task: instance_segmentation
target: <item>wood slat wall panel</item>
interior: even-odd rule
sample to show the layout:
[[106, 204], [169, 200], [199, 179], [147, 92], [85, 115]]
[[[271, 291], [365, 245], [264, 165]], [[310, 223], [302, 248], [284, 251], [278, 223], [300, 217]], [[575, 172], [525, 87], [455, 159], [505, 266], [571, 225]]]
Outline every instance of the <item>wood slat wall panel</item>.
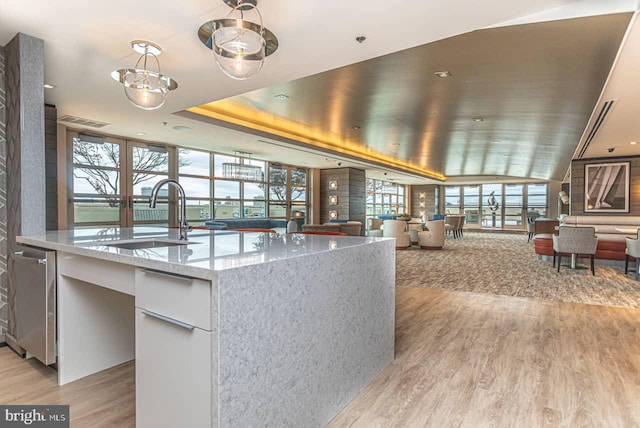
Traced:
[[[415, 185], [411, 187], [411, 206], [409, 212], [412, 217], [420, 217], [420, 212], [423, 210], [430, 220], [437, 210], [436, 195], [436, 189], [439, 185]], [[420, 199], [420, 193], [425, 193], [425, 200]], [[425, 201], [425, 208], [420, 207], [420, 202]]]
[[[360, 233], [364, 234], [366, 222], [366, 174], [364, 170], [353, 168], [334, 168], [320, 170], [320, 219], [319, 223], [329, 222], [329, 210], [336, 210], [338, 213], [338, 219], [343, 220], [361, 221], [363, 226]], [[338, 195], [338, 206], [329, 206], [329, 195]], [[338, 180], [338, 190], [329, 190], [328, 186], [329, 180]]]

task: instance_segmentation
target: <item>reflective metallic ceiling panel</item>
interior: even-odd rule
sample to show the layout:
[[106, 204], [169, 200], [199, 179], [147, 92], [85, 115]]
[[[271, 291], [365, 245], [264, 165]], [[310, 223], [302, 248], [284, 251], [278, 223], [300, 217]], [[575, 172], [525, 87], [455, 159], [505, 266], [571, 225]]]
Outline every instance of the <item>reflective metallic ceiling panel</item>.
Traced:
[[[459, 176], [508, 176], [561, 181], [605, 82], [631, 17], [630, 13], [624, 13], [480, 30], [289, 82], [197, 107], [189, 111], [235, 122], [235, 126], [255, 128], [276, 138], [281, 136], [345, 153], [350, 153], [435, 178]], [[453, 77], [437, 78], [433, 72], [448, 70]]]

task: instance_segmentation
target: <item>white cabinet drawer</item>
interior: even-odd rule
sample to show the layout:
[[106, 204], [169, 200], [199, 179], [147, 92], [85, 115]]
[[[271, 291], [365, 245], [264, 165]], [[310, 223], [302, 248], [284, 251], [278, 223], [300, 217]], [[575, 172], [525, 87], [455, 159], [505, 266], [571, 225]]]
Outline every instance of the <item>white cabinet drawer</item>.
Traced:
[[59, 253], [57, 261], [58, 274], [62, 275], [107, 288], [130, 295], [134, 295], [134, 267], [120, 263], [112, 262], [89, 257], [65, 253]]
[[153, 270], [138, 268], [135, 273], [135, 284], [136, 306], [154, 312], [181, 322], [195, 326], [205, 330], [211, 330], [211, 282]]
[[136, 307], [136, 428], [174, 428], [179, 427], [200, 428], [211, 428], [212, 424], [212, 394], [211, 333], [197, 328], [185, 328], [144, 313], [142, 309]]

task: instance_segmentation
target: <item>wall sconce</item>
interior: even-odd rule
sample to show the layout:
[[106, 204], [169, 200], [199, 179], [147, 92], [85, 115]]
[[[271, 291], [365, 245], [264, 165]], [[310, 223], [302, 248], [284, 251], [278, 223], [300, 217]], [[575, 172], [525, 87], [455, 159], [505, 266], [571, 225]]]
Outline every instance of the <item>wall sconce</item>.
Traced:
[[424, 210], [422, 210], [421, 209], [420, 214], [421, 217], [425, 215], [426, 214]]
[[425, 208], [426, 207], [426, 203], [424, 201], [420, 201], [419, 203], [419, 207], [421, 208]]
[[329, 196], [329, 205], [334, 205], [332, 206], [338, 205], [338, 196], [336, 195], [333, 195]]
[[329, 180], [328, 183], [328, 188], [331, 190], [337, 190], [338, 188], [338, 181], [336, 180]]
[[419, 198], [421, 199], [425, 199], [426, 197], [426, 196], [425, 192], [420, 192], [419, 194]]
[[329, 211], [329, 218], [332, 219], [337, 219], [338, 217], [338, 212], [336, 210], [333, 210]]

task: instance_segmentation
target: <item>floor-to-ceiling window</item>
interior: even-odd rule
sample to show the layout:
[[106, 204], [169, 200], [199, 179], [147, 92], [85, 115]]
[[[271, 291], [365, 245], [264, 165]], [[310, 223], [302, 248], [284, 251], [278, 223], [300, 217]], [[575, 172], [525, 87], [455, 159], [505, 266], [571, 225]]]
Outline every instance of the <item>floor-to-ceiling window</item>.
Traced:
[[525, 184], [521, 183], [488, 183], [482, 184], [459, 186], [444, 186], [444, 202], [445, 214], [452, 214], [465, 213], [467, 227], [502, 228], [508, 228], [521, 229], [525, 227], [526, 221], [526, 211], [536, 211], [541, 215], [546, 215], [548, 204], [548, 183]]
[[67, 182], [71, 184], [72, 190], [69, 200], [68, 215], [76, 226], [91, 226], [96, 224], [115, 225], [122, 225], [126, 223], [124, 209], [127, 203], [122, 182], [124, 174], [121, 167], [124, 163], [125, 140], [111, 138], [107, 139], [91, 137], [80, 134], [71, 139], [68, 160], [72, 165], [68, 169], [68, 178]]
[[444, 214], [460, 214], [461, 204], [461, 186], [445, 186], [444, 203]]
[[503, 224], [505, 228], [511, 228], [522, 229], [526, 223], [523, 220], [524, 197], [524, 184], [504, 184], [504, 199]]
[[526, 206], [528, 211], [532, 211], [536, 212], [543, 217], [547, 215], [548, 205], [548, 187], [546, 183], [542, 184], [527, 184], [527, 201]]
[[206, 151], [180, 148], [159, 144], [152, 144], [108, 137], [87, 136], [69, 131], [69, 173], [70, 205], [68, 222], [70, 227], [109, 225], [119, 226], [175, 224], [177, 210], [176, 193], [174, 188], [161, 188], [156, 209], [149, 208], [148, 201], [153, 185], [165, 178], [177, 179], [184, 188], [187, 199], [187, 220], [194, 224], [210, 219], [252, 218], [259, 217], [286, 218], [294, 216], [306, 216], [308, 209], [308, 172], [306, 168], [276, 164], [241, 156], [234, 156]]
[[462, 190], [464, 195], [463, 202], [464, 211], [463, 212], [466, 216], [466, 223], [478, 226], [481, 218], [480, 213], [480, 185], [470, 185], [468, 186], [464, 186]]
[[391, 215], [405, 213], [406, 211], [405, 186], [386, 181], [369, 178], [366, 179], [366, 214], [367, 218], [372, 218], [381, 215]]

